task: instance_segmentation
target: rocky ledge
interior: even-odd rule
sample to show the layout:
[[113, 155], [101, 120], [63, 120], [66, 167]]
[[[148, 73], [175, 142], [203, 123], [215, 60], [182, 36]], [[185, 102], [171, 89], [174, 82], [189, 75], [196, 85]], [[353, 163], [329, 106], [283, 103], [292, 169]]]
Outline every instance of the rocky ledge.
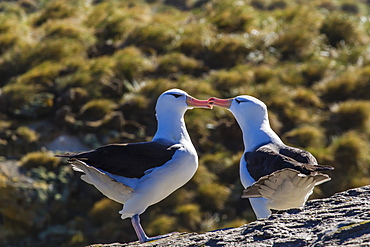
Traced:
[[202, 234], [192, 233], [176, 233], [167, 238], [147, 243], [141, 244], [138, 242], [127, 243], [99, 244], [91, 245], [91, 247], [117, 247], [140, 246], [144, 247], [155, 246], [238, 246], [282, 246], [286, 247], [311, 246], [370, 246], [370, 186], [366, 186], [335, 194], [329, 198], [308, 201], [303, 211], [296, 209], [282, 212], [278, 212], [263, 220], [258, 220], [237, 228], [227, 229], [222, 229]]

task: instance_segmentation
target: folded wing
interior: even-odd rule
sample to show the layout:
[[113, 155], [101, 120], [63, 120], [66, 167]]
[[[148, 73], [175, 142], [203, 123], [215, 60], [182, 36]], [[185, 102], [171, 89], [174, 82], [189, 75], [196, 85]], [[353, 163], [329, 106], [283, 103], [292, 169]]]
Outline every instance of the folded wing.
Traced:
[[318, 165], [316, 160], [312, 154], [304, 150], [287, 146], [282, 146], [272, 143], [268, 143], [270, 144], [263, 145], [252, 152], [247, 152], [244, 154], [244, 158], [247, 164], [247, 168], [252, 177], [257, 181], [262, 177], [271, 174], [276, 171], [283, 169], [288, 168], [295, 170], [303, 174], [309, 175], [313, 172], [328, 170], [333, 170], [333, 167], [328, 166], [324, 166]]
[[72, 159], [76, 159], [84, 162], [88, 165], [113, 174], [123, 176], [129, 178], [141, 178], [147, 170], [163, 165], [172, 158], [177, 149], [181, 148], [181, 145], [173, 145], [175, 146], [166, 145], [156, 142], [141, 142], [143, 143], [123, 144], [113, 144], [104, 146], [91, 151], [75, 154], [68, 154], [56, 155], [59, 157], [66, 157]]

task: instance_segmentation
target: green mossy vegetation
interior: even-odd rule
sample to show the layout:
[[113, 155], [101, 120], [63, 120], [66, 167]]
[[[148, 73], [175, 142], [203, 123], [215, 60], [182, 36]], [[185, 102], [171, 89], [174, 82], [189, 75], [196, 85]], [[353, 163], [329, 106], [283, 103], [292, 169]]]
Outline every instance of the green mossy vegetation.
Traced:
[[[31, 152], [26, 155], [20, 160], [20, 164], [22, 167], [30, 169], [31, 168], [39, 167], [43, 167], [47, 169], [48, 170], [52, 170], [56, 168], [61, 162], [58, 158], [54, 157], [52, 152], [46, 152], [38, 151], [36, 152]], [[16, 130], [19, 131], [19, 130], [20, 129]]]
[[[58, 229], [63, 229], [58, 241], [76, 246], [101, 242], [129, 241], [137, 239], [128, 220], [121, 221], [117, 212], [121, 206], [105, 198], [92, 187], [83, 183], [67, 164], [62, 165], [45, 148], [57, 137], [67, 135], [76, 136], [87, 149], [114, 142], [137, 142], [150, 140], [156, 130], [154, 110], [156, 99], [164, 91], [171, 88], [181, 88], [197, 98], [206, 99], [212, 96], [224, 98], [247, 94], [260, 98], [269, 108], [271, 125], [287, 144], [304, 148], [312, 152], [321, 164], [334, 166], [336, 170], [330, 173], [332, 180], [316, 189], [312, 198], [325, 197], [348, 188], [370, 183], [370, 31], [370, 6], [368, 1], [318, 0], [307, 2], [296, 0], [273, 1], [267, 0], [196, 0], [184, 2], [151, 0], [125, 1], [20, 0], [0, 2], [0, 159], [18, 159], [25, 172], [45, 186], [51, 183], [54, 189], [48, 188], [48, 198], [56, 198], [51, 212], [39, 213], [45, 217], [38, 222], [38, 233], [29, 236], [5, 235], [0, 237], [0, 242], [12, 244], [21, 238], [34, 242], [50, 244]], [[224, 109], [214, 108], [213, 110], [195, 109], [186, 113], [186, 124], [199, 155], [199, 169], [190, 182], [161, 202], [149, 208], [142, 218], [144, 227], [150, 235], [179, 231], [205, 231], [228, 227], [236, 227], [255, 219], [248, 201], [240, 198], [242, 187], [239, 180], [239, 161], [243, 148], [240, 129], [230, 113]], [[9, 219], [0, 209], [1, 224]]]

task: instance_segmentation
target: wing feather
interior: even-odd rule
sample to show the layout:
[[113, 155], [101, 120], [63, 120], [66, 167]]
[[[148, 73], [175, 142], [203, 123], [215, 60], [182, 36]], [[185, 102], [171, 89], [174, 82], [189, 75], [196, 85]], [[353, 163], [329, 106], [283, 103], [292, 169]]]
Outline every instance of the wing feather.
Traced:
[[247, 168], [250, 174], [256, 181], [260, 178], [264, 176], [268, 175], [278, 170], [289, 168], [295, 170], [299, 171], [300, 173], [308, 175], [314, 172], [326, 170], [333, 170], [333, 167], [327, 166], [322, 166], [318, 164], [315, 158], [312, 154], [307, 151], [287, 146], [280, 146], [275, 144], [269, 143], [258, 148], [254, 151], [245, 153], [244, 158], [247, 164]]
[[171, 159], [174, 154], [181, 146], [177, 145], [166, 145], [156, 142], [141, 142], [143, 143], [121, 144], [111, 144], [89, 151], [76, 154], [66, 153], [68, 154], [56, 155], [59, 157], [66, 157], [70, 159], [78, 159], [94, 167], [113, 174], [123, 176], [129, 178], [139, 178], [145, 175], [145, 172], [150, 169], [160, 166], [164, 164]]

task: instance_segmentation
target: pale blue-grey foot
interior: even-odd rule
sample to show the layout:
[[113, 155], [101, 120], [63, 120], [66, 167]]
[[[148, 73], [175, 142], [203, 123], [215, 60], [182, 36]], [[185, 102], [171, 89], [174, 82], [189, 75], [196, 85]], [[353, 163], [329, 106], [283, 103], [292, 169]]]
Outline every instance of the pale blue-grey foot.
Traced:
[[138, 237], [140, 243], [142, 243], [156, 240], [168, 237], [173, 234], [177, 233], [178, 232], [168, 233], [170, 234], [161, 235], [153, 237], [148, 237], [144, 231], [140, 223], [140, 218], [138, 214], [135, 214], [131, 219], [132, 224], [135, 231]]

